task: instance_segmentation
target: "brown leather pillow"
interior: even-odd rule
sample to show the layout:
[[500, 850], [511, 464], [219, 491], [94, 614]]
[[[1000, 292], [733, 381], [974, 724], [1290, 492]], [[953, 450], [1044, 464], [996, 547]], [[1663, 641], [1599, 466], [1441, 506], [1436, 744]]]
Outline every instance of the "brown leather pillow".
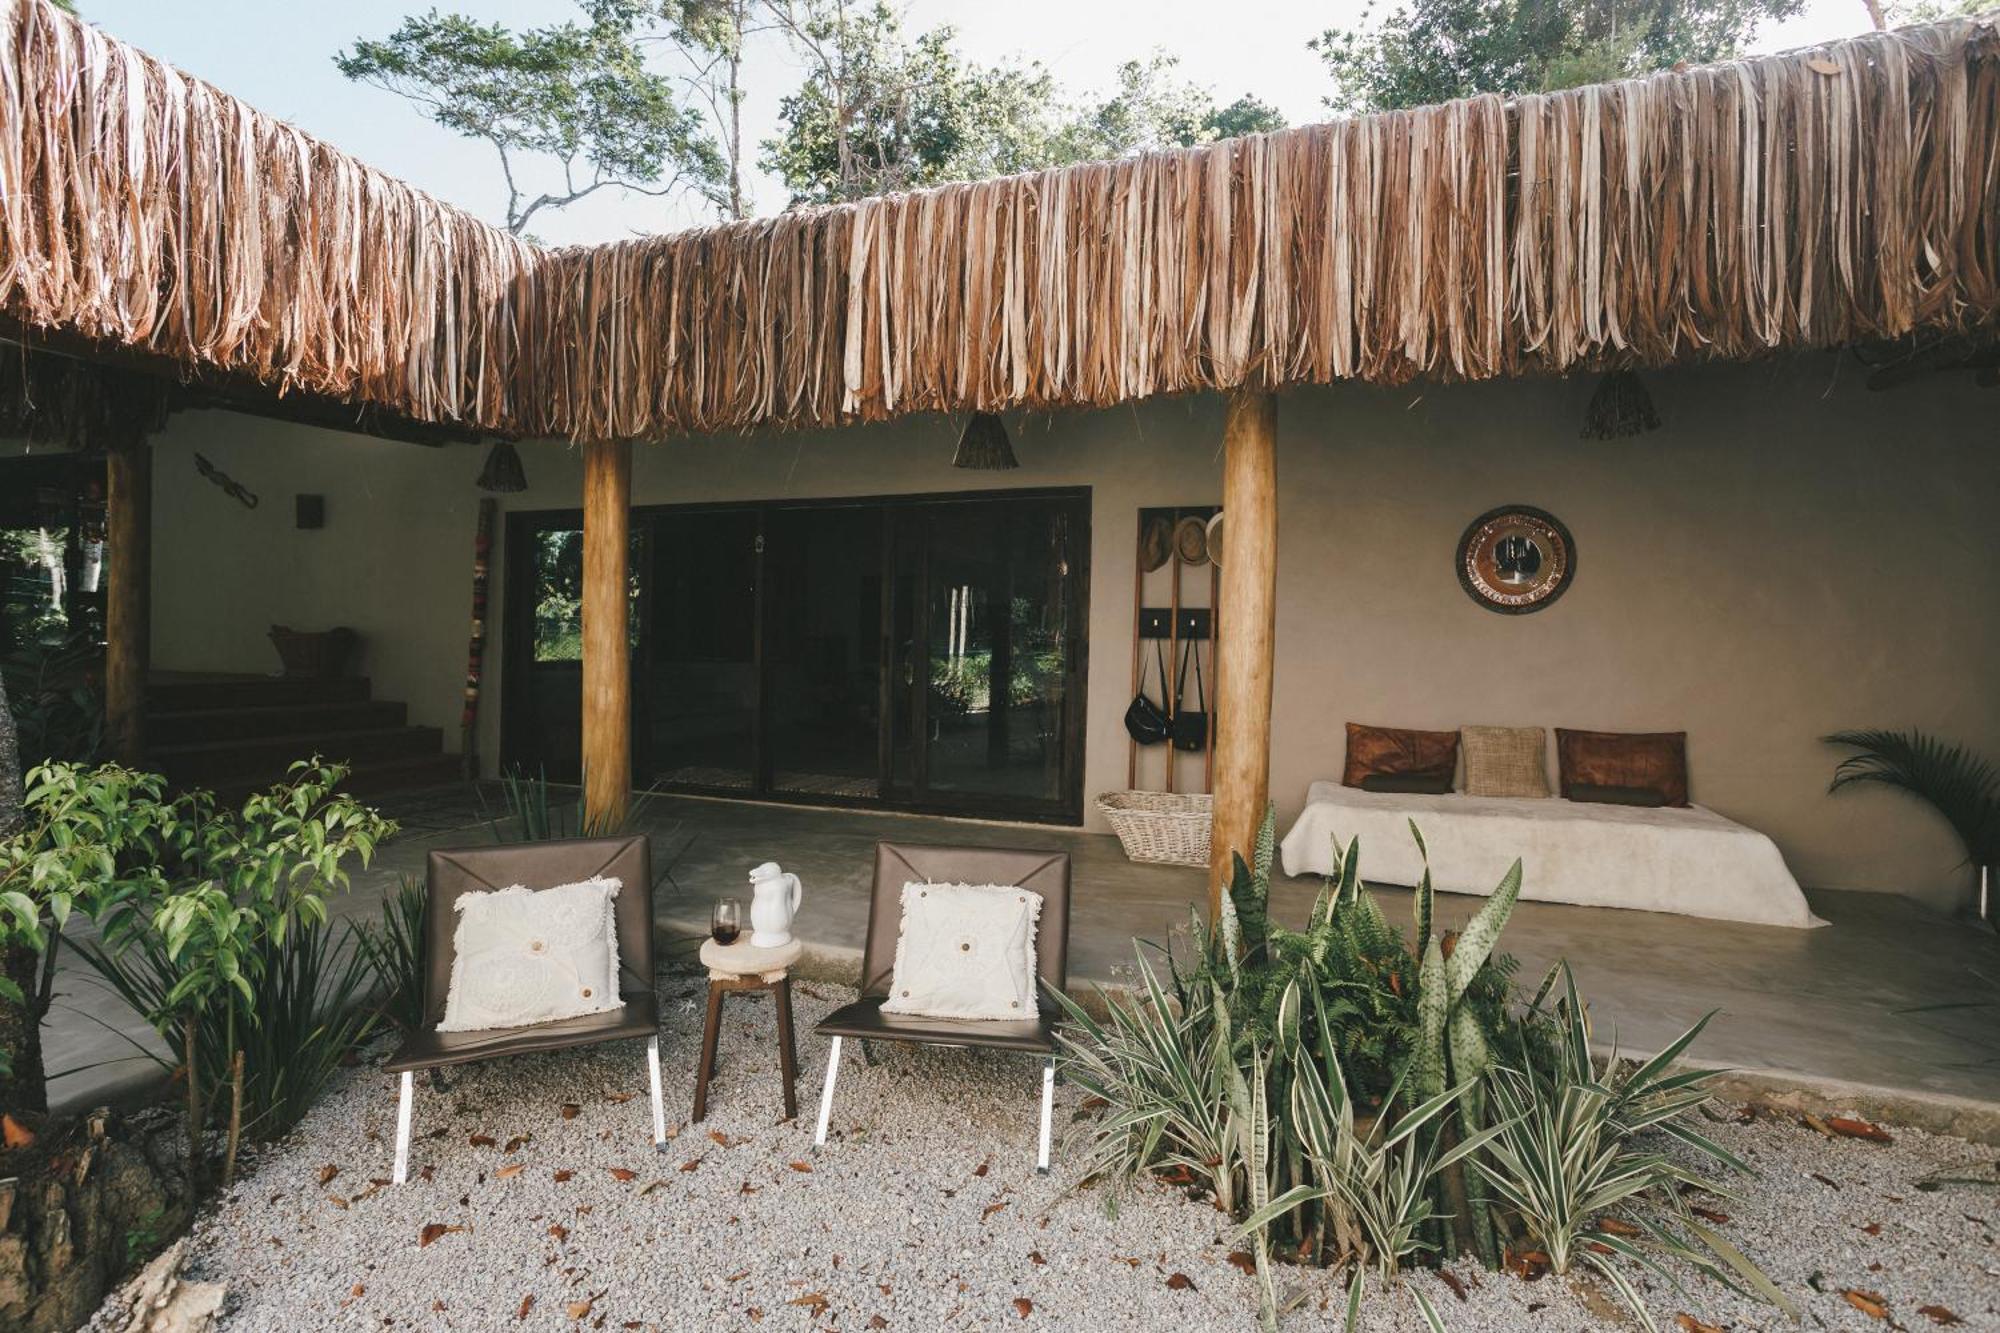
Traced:
[[1452, 777], [1448, 774], [1393, 774], [1371, 773], [1363, 776], [1359, 786], [1364, 791], [1393, 794], [1449, 794], [1452, 789]]
[[1684, 732], [1662, 733], [1609, 733], [1556, 728], [1561, 789], [1564, 799], [1579, 800], [1578, 789], [1588, 787], [1641, 789], [1659, 794], [1661, 805], [1684, 808], [1688, 803], [1688, 781]]
[[1458, 735], [1455, 731], [1439, 732], [1410, 730], [1348, 723], [1346, 758], [1343, 786], [1359, 787], [1368, 775], [1380, 775], [1444, 777], [1447, 791], [1456, 771]]
[[1593, 803], [1656, 808], [1666, 805], [1665, 794], [1658, 790], [1648, 787], [1611, 786], [1591, 784], [1573, 784], [1568, 799], [1581, 803]]

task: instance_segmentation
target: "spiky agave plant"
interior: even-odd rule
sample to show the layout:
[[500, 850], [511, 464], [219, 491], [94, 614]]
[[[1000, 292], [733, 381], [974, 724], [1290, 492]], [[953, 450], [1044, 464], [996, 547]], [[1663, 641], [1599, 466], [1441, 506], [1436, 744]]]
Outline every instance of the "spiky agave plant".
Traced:
[[1720, 1070], [1678, 1069], [1676, 1063], [1714, 1015], [1704, 1017], [1644, 1063], [1627, 1065], [1614, 1049], [1601, 1064], [1593, 1057], [1588, 1013], [1565, 961], [1551, 971], [1560, 984], [1553, 1014], [1554, 1046], [1545, 1064], [1495, 1068], [1486, 1076], [1497, 1114], [1490, 1141], [1471, 1162], [1559, 1274], [1585, 1263], [1613, 1285], [1646, 1330], [1655, 1329], [1651, 1314], [1619, 1260], [1633, 1262], [1672, 1285], [1679, 1285], [1670, 1263], [1683, 1264], [1742, 1294], [1762, 1299], [1796, 1316], [1794, 1306], [1740, 1250], [1696, 1217], [1684, 1195], [1697, 1191], [1733, 1198], [1724, 1186], [1662, 1150], [1674, 1139], [1720, 1167], [1747, 1174], [1749, 1165], [1689, 1124], [1688, 1115], [1708, 1101]]
[[1857, 784], [1870, 783], [1901, 790], [1930, 804], [1954, 829], [1973, 868], [1989, 873], [2000, 861], [2000, 770], [1965, 747], [1916, 731], [1900, 732], [1876, 729], [1842, 731], [1823, 738], [1827, 743], [1856, 749], [1836, 769], [1828, 791], [1837, 792]]

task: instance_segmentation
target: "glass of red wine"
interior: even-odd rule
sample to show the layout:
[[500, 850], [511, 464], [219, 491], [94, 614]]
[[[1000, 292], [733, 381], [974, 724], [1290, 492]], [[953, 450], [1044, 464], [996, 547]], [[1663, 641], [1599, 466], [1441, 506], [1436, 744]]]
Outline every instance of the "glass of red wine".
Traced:
[[741, 929], [741, 912], [740, 901], [733, 899], [716, 900], [712, 910], [711, 923], [711, 935], [718, 945], [730, 946], [738, 939]]

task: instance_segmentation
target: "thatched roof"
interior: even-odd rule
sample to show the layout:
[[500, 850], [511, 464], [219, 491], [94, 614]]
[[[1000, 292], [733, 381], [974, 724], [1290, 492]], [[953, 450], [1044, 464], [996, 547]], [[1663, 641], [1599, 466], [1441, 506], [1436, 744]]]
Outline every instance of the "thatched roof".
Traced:
[[0, 308], [22, 318], [376, 404], [422, 419], [584, 439], [831, 424], [925, 410], [1093, 405], [1205, 388], [1559, 373], [1581, 366], [1732, 358], [1936, 330], [1990, 332], [2000, 320], [2000, 37], [1991, 21], [1959, 20], [1792, 53], [1511, 101], [1490, 97], [666, 236], [541, 254], [30, 0], [18, 0], [0, 46]]
[[189, 370], [243, 375], [274, 387], [378, 406], [418, 420], [504, 426], [512, 416], [506, 392], [518, 358], [516, 308], [536, 258], [534, 249], [38, 0], [0, 0], [0, 313], [29, 328], [57, 330], [117, 348], [157, 354]]

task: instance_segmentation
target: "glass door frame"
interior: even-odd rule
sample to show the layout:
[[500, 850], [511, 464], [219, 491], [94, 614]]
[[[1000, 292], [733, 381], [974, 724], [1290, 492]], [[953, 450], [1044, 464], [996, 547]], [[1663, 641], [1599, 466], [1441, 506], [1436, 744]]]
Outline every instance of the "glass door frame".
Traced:
[[[1081, 826], [1087, 706], [1091, 488], [1084, 486], [887, 494], [863, 496], [636, 505], [631, 508], [632, 530], [650, 550], [652, 525], [680, 514], [745, 510], [758, 514], [753, 658], [758, 702], [753, 725], [754, 775], [751, 791], [678, 784], [656, 788], [666, 792], [795, 805], [936, 814]], [[897, 539], [902, 520], [941, 504], [1040, 501], [1062, 504], [1069, 520], [1068, 556], [1072, 593], [1068, 600], [1061, 733], [1060, 795], [1055, 801], [973, 793], [929, 792], [923, 782], [924, 744], [915, 744], [910, 782], [898, 783], [894, 774], [896, 689], [909, 688], [912, 729], [926, 728], [927, 688], [921, 672], [908, 687], [899, 682], [895, 634]], [[770, 515], [783, 510], [878, 509], [882, 522], [876, 795], [868, 797], [789, 792], [774, 787], [773, 756], [767, 728], [771, 707], [772, 665], [766, 652], [768, 617], [776, 612], [767, 593], [764, 552]], [[502, 617], [501, 762], [508, 766], [532, 760], [523, 754], [533, 722], [527, 715], [533, 645], [533, 531], [582, 527], [580, 508], [507, 511], [503, 532], [504, 605]], [[632, 654], [634, 775], [651, 773], [644, 739], [649, 733], [643, 710], [655, 646], [652, 579], [642, 577], [639, 589], [640, 642]], [[925, 579], [920, 569], [911, 609], [926, 662], [930, 651]]]

